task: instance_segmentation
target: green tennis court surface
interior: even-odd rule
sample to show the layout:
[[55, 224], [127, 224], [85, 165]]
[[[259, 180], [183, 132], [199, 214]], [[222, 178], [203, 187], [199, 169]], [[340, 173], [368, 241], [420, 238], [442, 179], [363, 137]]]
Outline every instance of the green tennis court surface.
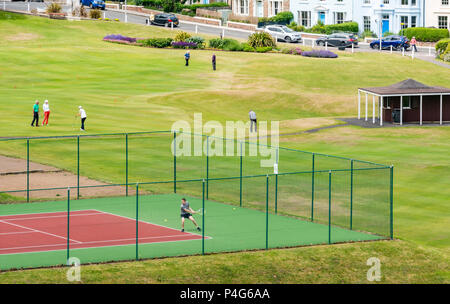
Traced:
[[[313, 223], [307, 220], [269, 213], [266, 227], [266, 212], [207, 200], [205, 206], [204, 226], [201, 215], [193, 216], [204, 230], [204, 253], [240, 251], [266, 248], [266, 235], [268, 248], [321, 244], [327, 244], [330, 238], [332, 243], [384, 239], [385, 237], [332, 226], [330, 231], [327, 223]], [[76, 222], [78, 215], [97, 215], [97, 212], [108, 216], [96, 221], [96, 217], [90, 217], [89, 230], [94, 235], [105, 239], [90, 243], [91, 247], [77, 248], [82, 242], [75, 240], [70, 242], [70, 257], [78, 257], [82, 264], [136, 259], [135, 225], [136, 211], [136, 196], [71, 200], [70, 236], [77, 236], [83, 228], [86, 234], [87, 225]], [[51, 237], [58, 239], [56, 250], [35, 246], [38, 251], [32, 252], [33, 248], [23, 252], [3, 254], [0, 247], [0, 270], [61, 265], [66, 264], [67, 254], [66, 242], [67, 238], [67, 203], [63, 201], [38, 203], [0, 205], [0, 215], [5, 219], [10, 215], [32, 216], [33, 224], [41, 224], [43, 231], [28, 227], [24, 224], [15, 224], [13, 232], [0, 232], [0, 241], [5, 234], [9, 237], [14, 233], [14, 246], [18, 249], [25, 235], [44, 233]], [[149, 243], [150, 238], [143, 233], [151, 233], [151, 227], [164, 227], [163, 232], [180, 230], [180, 200], [184, 196], [177, 194], [139, 195], [139, 227], [140, 231], [138, 253], [139, 258], [148, 258], [202, 254], [202, 243], [201, 232], [196, 231], [194, 225], [188, 220], [185, 224], [186, 234], [192, 236], [185, 239], [179, 237], [179, 233], [171, 240], [169, 234]], [[123, 245], [109, 246], [111, 231], [119, 229], [118, 239]], [[52, 213], [58, 215], [58, 221], [52, 221], [45, 224], [38, 214]], [[202, 199], [185, 196], [194, 210], [202, 207]], [[51, 229], [51, 235], [44, 229]], [[8, 248], [3, 248], [3, 252], [7, 252]]]

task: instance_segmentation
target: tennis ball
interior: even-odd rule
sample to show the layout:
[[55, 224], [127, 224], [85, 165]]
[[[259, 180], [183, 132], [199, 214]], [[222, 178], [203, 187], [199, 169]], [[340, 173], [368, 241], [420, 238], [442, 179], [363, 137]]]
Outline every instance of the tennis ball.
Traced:
[[233, 208], [233, 210], [236, 210], [236, 208]]
[[169, 220], [165, 219], [164, 218], [164, 222], [167, 222]]

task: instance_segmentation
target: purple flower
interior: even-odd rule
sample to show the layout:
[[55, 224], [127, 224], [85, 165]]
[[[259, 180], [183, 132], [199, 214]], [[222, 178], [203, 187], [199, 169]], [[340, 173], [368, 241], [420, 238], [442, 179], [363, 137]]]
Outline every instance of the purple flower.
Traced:
[[107, 40], [112, 41], [110, 40], [117, 41], [126, 41], [130, 43], [134, 43], [136, 42], [136, 38], [129, 37], [120, 35], [116, 35], [112, 34], [114, 35], [108, 35], [103, 38], [103, 40]]
[[295, 55], [302, 55], [303, 51], [299, 48], [295, 48], [290, 50], [290, 54]]
[[177, 48], [189, 48], [193, 49], [197, 48], [197, 43], [193, 42], [177, 41], [176, 42], [172, 42], [172, 47]]
[[337, 58], [338, 56], [338, 55], [330, 51], [326, 50], [313, 50], [311, 51], [306, 51], [302, 53], [302, 56], [310, 57], [325, 58]]

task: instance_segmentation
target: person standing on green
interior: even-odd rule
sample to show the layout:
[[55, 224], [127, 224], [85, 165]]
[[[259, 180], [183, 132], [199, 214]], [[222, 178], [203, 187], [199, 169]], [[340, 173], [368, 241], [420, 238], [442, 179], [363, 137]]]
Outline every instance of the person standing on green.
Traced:
[[36, 100], [34, 105], [33, 108], [33, 122], [32, 120], [31, 127], [36, 121], [36, 127], [39, 127], [39, 102], [40, 101]]

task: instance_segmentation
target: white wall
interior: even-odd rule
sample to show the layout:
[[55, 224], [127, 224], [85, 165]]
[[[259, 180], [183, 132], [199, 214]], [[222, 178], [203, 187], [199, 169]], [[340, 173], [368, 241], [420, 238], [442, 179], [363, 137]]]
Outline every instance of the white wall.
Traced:
[[334, 13], [341, 12], [345, 14], [344, 20], [347, 21], [352, 20], [352, 4], [353, 0], [343, 0], [341, 3], [337, 0], [290, 0], [290, 10], [294, 15], [294, 21], [300, 25], [299, 15], [299, 11], [311, 11], [311, 26], [316, 25], [319, 20], [319, 12], [321, 11], [325, 12], [325, 24], [331, 24], [335, 23], [335, 17]]
[[438, 16], [447, 16], [448, 23], [447, 24], [447, 28], [450, 29], [450, 4], [448, 5], [442, 5], [442, 1], [440, 0], [424, 0], [426, 1], [425, 10], [425, 23], [426, 27], [434, 27], [438, 28]]

